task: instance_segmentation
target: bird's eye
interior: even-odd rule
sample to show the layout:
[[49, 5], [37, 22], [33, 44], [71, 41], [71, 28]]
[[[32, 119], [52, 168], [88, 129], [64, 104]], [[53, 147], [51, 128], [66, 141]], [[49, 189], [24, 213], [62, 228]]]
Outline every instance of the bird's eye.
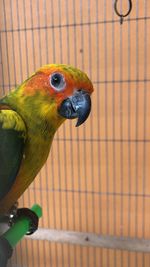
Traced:
[[63, 75], [59, 73], [53, 73], [50, 77], [50, 83], [51, 87], [57, 91], [61, 91], [64, 90], [64, 89], [66, 85], [65, 79]]

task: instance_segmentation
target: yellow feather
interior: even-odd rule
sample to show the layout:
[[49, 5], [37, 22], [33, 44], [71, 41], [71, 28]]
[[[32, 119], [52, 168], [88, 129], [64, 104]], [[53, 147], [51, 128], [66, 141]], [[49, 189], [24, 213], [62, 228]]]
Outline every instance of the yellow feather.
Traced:
[[26, 128], [24, 123], [20, 116], [15, 111], [11, 110], [1, 110], [0, 113], [0, 123], [2, 123], [2, 128], [5, 129], [13, 129], [17, 131], [26, 132]]

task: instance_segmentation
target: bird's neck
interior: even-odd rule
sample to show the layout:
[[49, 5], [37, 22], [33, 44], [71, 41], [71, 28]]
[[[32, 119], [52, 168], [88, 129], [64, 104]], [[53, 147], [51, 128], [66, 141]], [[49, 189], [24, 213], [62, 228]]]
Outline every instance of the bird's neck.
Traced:
[[13, 91], [3, 99], [3, 103], [7, 104], [21, 116], [25, 123], [29, 133], [35, 134], [35, 136], [42, 133], [44, 139], [45, 138], [52, 138], [60, 125], [63, 123], [64, 119], [58, 114], [56, 104], [53, 99], [49, 99], [45, 96], [41, 94], [37, 94], [34, 96], [26, 96], [26, 95], [22, 93], [22, 91], [18, 88], [14, 91]]

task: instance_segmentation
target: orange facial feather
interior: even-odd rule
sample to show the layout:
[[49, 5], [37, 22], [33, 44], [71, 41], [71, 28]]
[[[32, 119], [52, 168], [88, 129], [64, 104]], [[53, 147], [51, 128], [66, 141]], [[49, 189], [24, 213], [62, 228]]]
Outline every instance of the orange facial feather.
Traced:
[[[47, 65], [41, 68], [35, 73], [33, 75], [29, 80], [25, 81], [23, 88], [24, 93], [27, 97], [27, 95], [33, 95], [38, 92], [44, 95], [50, 96], [55, 98], [56, 102], [59, 104], [64, 99], [72, 94], [75, 89], [83, 89], [89, 93], [90, 95], [93, 91], [93, 86], [91, 82], [85, 73], [71, 66], [66, 65], [62, 65], [52, 64], [51, 65]], [[50, 77], [53, 73], [57, 73], [55, 72], [63, 74], [64, 77], [66, 82], [66, 86], [64, 90], [60, 92], [56, 92], [50, 85]]]

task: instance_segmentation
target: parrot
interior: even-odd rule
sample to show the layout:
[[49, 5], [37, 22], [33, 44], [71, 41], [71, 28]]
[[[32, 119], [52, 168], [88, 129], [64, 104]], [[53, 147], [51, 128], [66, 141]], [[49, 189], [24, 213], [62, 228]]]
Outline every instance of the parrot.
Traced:
[[0, 98], [0, 216], [8, 212], [14, 204], [29, 186], [37, 175], [40, 170], [47, 160], [55, 133], [59, 127], [67, 119], [77, 119], [76, 127], [80, 126], [89, 116], [91, 109], [91, 95], [94, 89], [91, 81], [88, 77], [86, 73], [70, 65], [62, 64], [48, 64], [41, 67], [28, 78], [20, 85], [8, 92], [7, 94]]

